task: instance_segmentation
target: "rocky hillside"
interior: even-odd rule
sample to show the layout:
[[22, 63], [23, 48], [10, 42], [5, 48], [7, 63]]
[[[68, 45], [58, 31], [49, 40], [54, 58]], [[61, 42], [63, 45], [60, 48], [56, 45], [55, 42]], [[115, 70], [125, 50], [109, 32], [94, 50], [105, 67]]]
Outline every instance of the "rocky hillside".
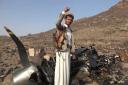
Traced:
[[[114, 50], [114, 49], [119, 51], [120, 50], [127, 49], [128, 51], [128, 14], [127, 16], [128, 12], [128, 1], [122, 1], [120, 2], [114, 6], [109, 9], [109, 10], [99, 14], [93, 17], [86, 19], [87, 20], [83, 19], [84, 20], [80, 21], [81, 25], [81, 27], [84, 27], [83, 29], [76, 32], [75, 35], [79, 34], [83, 34], [82, 35], [78, 35], [78, 37], [77, 39], [79, 40], [77, 41], [84, 40], [88, 42], [94, 43], [99, 47], [97, 48], [102, 48], [101, 50], [104, 50], [102, 49], [107, 47], [108, 51]], [[82, 26], [82, 22], [84, 22], [83, 25], [84, 26]], [[87, 24], [85, 26], [85, 23], [89, 23]], [[81, 37], [79, 37], [79, 36], [83, 36], [83, 38]], [[86, 33], [81, 33], [84, 32]], [[103, 48], [101, 47], [103, 46]]]
[[83, 18], [76, 21], [75, 22], [73, 25], [75, 38], [77, 46], [78, 45], [82, 45], [82, 44], [86, 45], [91, 43], [92, 45], [94, 42], [99, 49], [103, 51], [104, 47], [106, 49], [108, 49], [108, 51], [122, 49], [128, 49], [128, 17], [128, 1], [122, 1], [120, 2], [106, 11], [99, 14], [95, 16], [87, 18]]

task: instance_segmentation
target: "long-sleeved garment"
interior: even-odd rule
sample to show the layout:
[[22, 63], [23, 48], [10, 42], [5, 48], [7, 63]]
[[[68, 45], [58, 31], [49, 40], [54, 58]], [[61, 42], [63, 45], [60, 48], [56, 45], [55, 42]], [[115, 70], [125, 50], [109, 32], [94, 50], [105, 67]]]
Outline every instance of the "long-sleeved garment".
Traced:
[[57, 35], [61, 35], [62, 32], [66, 33], [65, 34], [65, 38], [62, 45], [62, 49], [60, 50], [66, 50], [68, 47], [67, 46], [71, 47], [71, 50], [74, 50], [75, 48], [74, 41], [74, 37], [73, 36], [71, 27], [65, 24], [61, 24], [63, 20], [63, 19], [65, 16], [65, 12], [62, 12], [59, 16], [58, 20], [56, 24], [57, 31], [56, 29]]
[[71, 63], [70, 53], [71, 49], [74, 49], [74, 42], [71, 28], [65, 24], [62, 25], [61, 23], [64, 17], [64, 13], [61, 13], [58, 20], [56, 25], [58, 32], [58, 33], [64, 31], [65, 31], [65, 38], [64, 42], [62, 46], [62, 47], [61, 51], [60, 49], [56, 51], [56, 61], [55, 72], [54, 85], [69, 85], [70, 75], [70, 61]]

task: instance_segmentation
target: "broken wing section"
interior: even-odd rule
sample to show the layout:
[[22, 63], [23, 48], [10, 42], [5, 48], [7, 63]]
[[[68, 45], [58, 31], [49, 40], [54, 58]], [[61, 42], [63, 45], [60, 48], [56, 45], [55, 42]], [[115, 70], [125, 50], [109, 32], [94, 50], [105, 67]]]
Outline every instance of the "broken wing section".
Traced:
[[18, 38], [9, 28], [5, 27], [4, 27], [7, 32], [10, 36], [17, 46], [20, 58], [21, 64], [25, 67], [30, 65], [30, 64], [26, 50], [24, 46], [20, 40]]

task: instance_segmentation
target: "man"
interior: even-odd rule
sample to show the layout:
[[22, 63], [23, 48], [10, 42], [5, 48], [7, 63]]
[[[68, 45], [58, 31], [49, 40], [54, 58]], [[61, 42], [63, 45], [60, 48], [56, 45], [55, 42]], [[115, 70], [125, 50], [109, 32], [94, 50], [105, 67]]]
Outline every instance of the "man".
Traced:
[[[54, 85], [69, 85], [70, 75], [70, 54], [71, 52], [74, 53], [74, 42], [72, 32], [70, 25], [72, 24], [74, 18], [73, 14], [69, 13], [70, 8], [69, 10], [69, 8], [65, 8], [60, 15], [58, 20], [56, 24], [56, 28], [57, 28], [55, 37], [56, 43], [56, 61], [55, 72]], [[63, 18], [64, 20], [64, 24], [62, 24]]]

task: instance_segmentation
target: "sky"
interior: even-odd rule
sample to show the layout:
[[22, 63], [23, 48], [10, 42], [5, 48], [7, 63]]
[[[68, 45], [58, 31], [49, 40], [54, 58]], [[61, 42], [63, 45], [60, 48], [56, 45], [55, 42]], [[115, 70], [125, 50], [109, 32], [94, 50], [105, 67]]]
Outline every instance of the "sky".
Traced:
[[0, 0], [0, 35], [7, 35], [3, 27], [6, 26], [12, 30], [16, 35], [20, 36], [24, 36], [28, 34], [33, 34], [47, 31], [55, 27], [55, 22], [56, 24], [57, 17], [59, 14], [63, 9], [66, 6], [70, 7], [70, 11], [74, 14], [75, 18], [75, 20], [86, 17], [90, 17], [107, 10], [112, 6], [120, 1], [118, 0]]

